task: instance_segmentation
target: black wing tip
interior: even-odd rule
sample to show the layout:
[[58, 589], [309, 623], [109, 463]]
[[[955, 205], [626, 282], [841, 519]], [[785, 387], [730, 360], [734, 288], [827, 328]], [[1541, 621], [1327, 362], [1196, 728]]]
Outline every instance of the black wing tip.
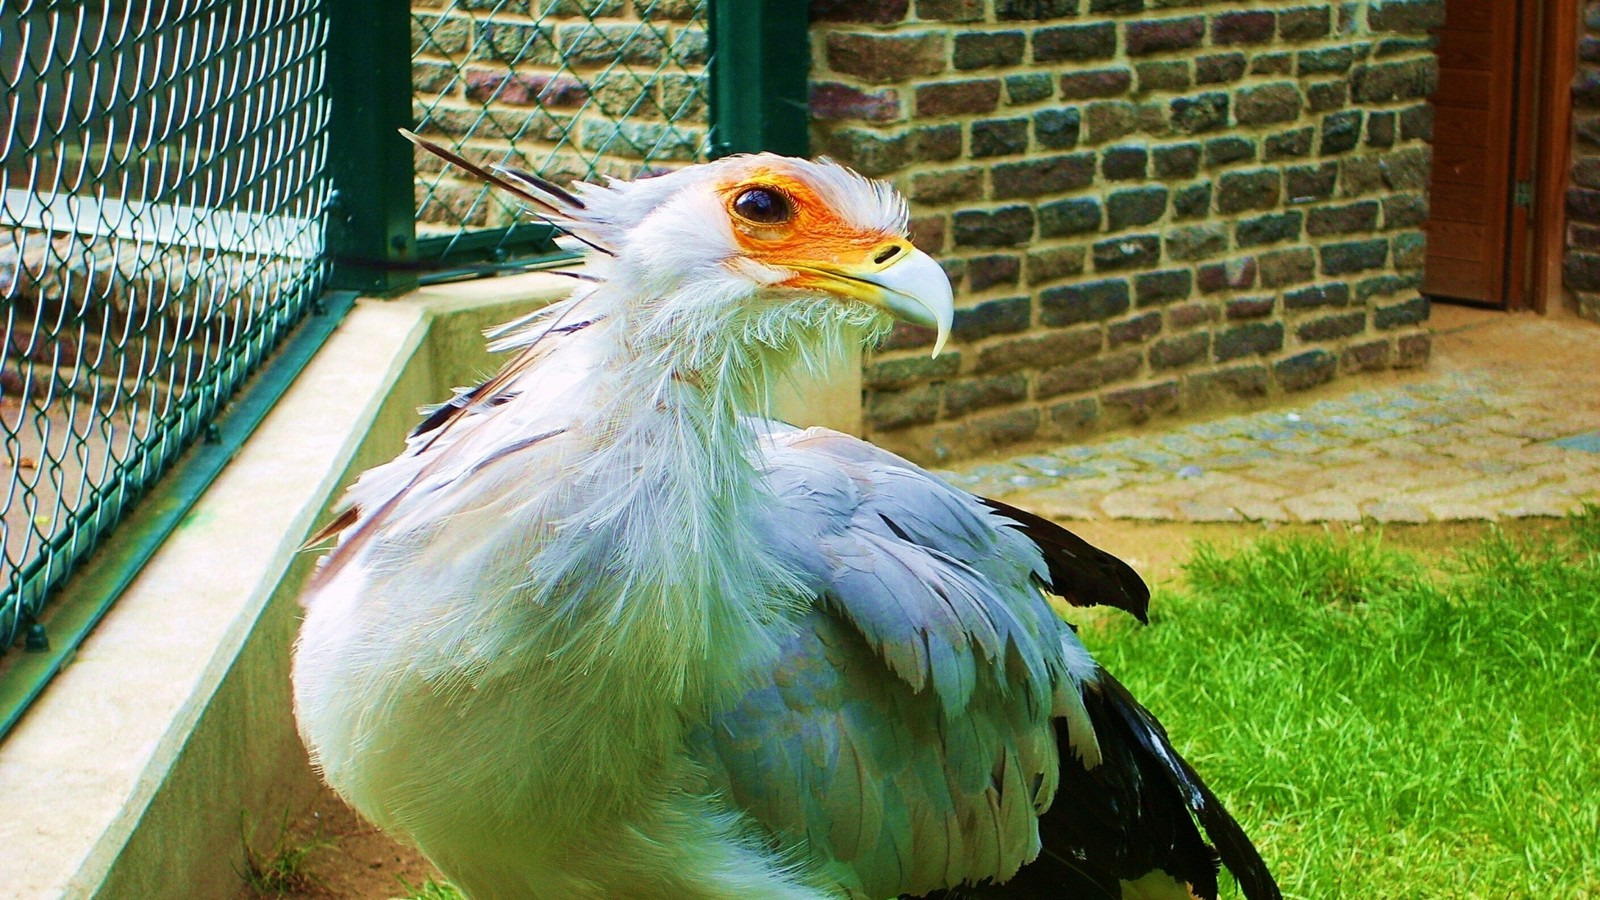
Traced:
[[[1242, 827], [1191, 765], [1178, 752], [1158, 720], [1138, 702], [1122, 683], [1102, 668], [1097, 671], [1100, 694], [1122, 720], [1146, 752], [1157, 761], [1175, 789], [1187, 799], [1186, 804], [1212, 843], [1207, 851], [1233, 875], [1247, 900], [1281, 900], [1282, 893], [1263, 858]], [[1216, 897], [1216, 888], [1213, 884], [1203, 897]]]
[[1009, 521], [1009, 525], [1027, 536], [1043, 552], [1051, 578], [1050, 589], [1076, 606], [1104, 605], [1120, 609], [1132, 615], [1143, 624], [1148, 624], [1150, 589], [1141, 576], [1128, 564], [1114, 555], [1097, 547], [1050, 519], [997, 500], [979, 496], [978, 500]]

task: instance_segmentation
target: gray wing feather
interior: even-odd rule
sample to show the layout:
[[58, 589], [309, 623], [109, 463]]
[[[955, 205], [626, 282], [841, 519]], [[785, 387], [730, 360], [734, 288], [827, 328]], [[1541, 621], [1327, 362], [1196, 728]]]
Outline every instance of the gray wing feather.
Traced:
[[760, 532], [769, 547], [814, 595], [814, 605], [780, 642], [780, 656], [741, 700], [715, 717], [698, 737], [702, 755], [738, 805], [769, 828], [781, 842], [827, 862], [832, 874], [863, 897], [884, 897], [1012, 874], [1039, 851], [1036, 817], [1055, 795], [1058, 759], [1049, 720], [1070, 675], [1062, 643], [1073, 638], [1038, 590], [1045, 567], [1036, 548], [974, 499], [901, 459], [835, 432], [774, 430], [761, 461], [779, 510]]
[[766, 531], [771, 547], [792, 567], [810, 577], [814, 588], [853, 620], [899, 676], [920, 691], [927, 677], [952, 688], [940, 694], [952, 712], [960, 709], [972, 682], [962, 672], [983, 662], [1000, 673], [1013, 653], [1027, 672], [1010, 687], [1025, 690], [1032, 701], [1046, 704], [1060, 665], [1058, 636], [1063, 626], [1035, 586], [1046, 570], [1037, 548], [998, 519], [974, 497], [949, 486], [906, 461], [850, 437], [822, 429], [778, 434], [766, 460], [769, 484], [782, 503], [782, 516]]

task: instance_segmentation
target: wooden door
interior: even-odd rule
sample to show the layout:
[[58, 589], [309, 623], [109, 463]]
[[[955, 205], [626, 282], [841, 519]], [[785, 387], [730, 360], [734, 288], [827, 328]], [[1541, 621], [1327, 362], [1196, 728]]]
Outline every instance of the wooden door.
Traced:
[[1440, 85], [1432, 100], [1435, 112], [1430, 211], [1423, 291], [1433, 296], [1504, 308], [1520, 290], [1513, 290], [1513, 260], [1525, 260], [1526, 227], [1511, 227], [1526, 222], [1527, 188], [1518, 196], [1516, 170], [1518, 134], [1526, 131], [1518, 120], [1519, 62], [1519, 0], [1446, 0], [1446, 22], [1439, 32]]

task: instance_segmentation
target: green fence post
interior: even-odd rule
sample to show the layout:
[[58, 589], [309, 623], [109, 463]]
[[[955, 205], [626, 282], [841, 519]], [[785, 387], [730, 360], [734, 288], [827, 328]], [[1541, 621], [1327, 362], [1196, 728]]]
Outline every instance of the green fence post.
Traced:
[[333, 262], [331, 287], [380, 294], [396, 293], [417, 284], [413, 148], [396, 130], [412, 126], [411, 19], [409, 4], [387, 0], [338, 0], [325, 4], [329, 19], [330, 165], [335, 193], [329, 229], [329, 249]]
[[808, 83], [810, 54], [808, 4], [797, 0], [711, 0], [709, 24], [712, 49], [710, 79], [711, 157], [743, 152], [770, 151], [795, 156], [809, 155], [809, 122]]

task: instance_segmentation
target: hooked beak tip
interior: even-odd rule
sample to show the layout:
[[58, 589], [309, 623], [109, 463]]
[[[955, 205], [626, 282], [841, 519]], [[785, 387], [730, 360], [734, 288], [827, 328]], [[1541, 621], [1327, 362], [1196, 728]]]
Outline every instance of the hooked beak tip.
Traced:
[[924, 252], [903, 241], [895, 248], [904, 250], [882, 264], [863, 268], [822, 265], [794, 265], [810, 279], [808, 286], [853, 298], [876, 307], [901, 321], [936, 330], [933, 354], [936, 358], [944, 349], [952, 331], [954, 315], [953, 292], [949, 279], [938, 262]]
[[937, 330], [932, 355], [936, 358], [944, 349], [951, 333], [954, 315], [952, 287], [942, 267], [923, 251], [913, 249], [889, 266], [866, 279], [885, 290], [878, 304], [900, 319]]

